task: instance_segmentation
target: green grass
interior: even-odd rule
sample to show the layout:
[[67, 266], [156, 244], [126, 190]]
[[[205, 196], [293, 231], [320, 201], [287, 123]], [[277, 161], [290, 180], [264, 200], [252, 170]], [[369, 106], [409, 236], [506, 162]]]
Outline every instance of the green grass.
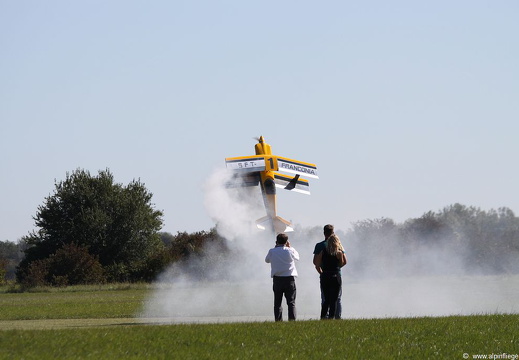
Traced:
[[34, 329], [12, 330], [2, 326], [2, 322], [24, 322], [20, 319], [40, 319], [43, 323], [63, 319], [103, 319], [131, 317], [138, 312], [149, 290], [145, 287], [120, 290], [83, 288], [37, 293], [0, 293], [0, 359], [144, 359], [341, 359], [345, 358], [366, 359], [463, 359], [463, 354], [519, 354], [519, 336], [516, 329], [519, 322], [519, 315], [488, 315], [456, 317], [312, 321], [204, 324], [144, 325], [132, 321], [117, 325], [105, 326], [101, 325], [51, 329]]
[[336, 359], [349, 358], [372, 359], [404, 358], [413, 359], [462, 359], [462, 354], [519, 353], [518, 337], [514, 334], [519, 317], [515, 315], [495, 315], [489, 316], [369, 320], [311, 321], [276, 323], [270, 322], [258, 323], [169, 325], [165, 326], [126, 326], [103, 328], [48, 330], [0, 331], [0, 358], [51, 359], [80, 359], [85, 358], [104, 359], [119, 358], [212, 359], [314, 359], [323, 358]]
[[142, 305], [149, 290], [141, 289], [113, 290], [69, 291], [61, 291], [37, 293], [32, 292], [24, 293], [8, 293], [0, 294], [0, 320], [60, 319], [97, 318], [112, 318], [133, 317]]

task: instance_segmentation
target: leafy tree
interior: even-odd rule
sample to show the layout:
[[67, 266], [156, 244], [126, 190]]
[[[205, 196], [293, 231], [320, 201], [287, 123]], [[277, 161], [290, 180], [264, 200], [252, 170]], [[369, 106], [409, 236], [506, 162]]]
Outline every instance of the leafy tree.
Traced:
[[10, 280], [14, 279], [15, 271], [16, 267], [23, 258], [22, 246], [23, 245], [8, 241], [0, 241], [0, 283], [6, 280]]
[[192, 256], [202, 256], [204, 250], [208, 244], [215, 245], [219, 248], [220, 251], [226, 251], [228, 250], [225, 245], [225, 240], [217, 233], [216, 228], [212, 228], [209, 232], [205, 231], [201, 231], [190, 234], [186, 232], [179, 232], [173, 237], [168, 249], [169, 252], [173, 261], [189, 259]]
[[510, 209], [504, 207], [494, 210], [484, 211], [478, 208], [465, 206], [460, 204], [455, 204], [445, 208], [437, 214], [438, 218], [449, 225], [453, 230], [458, 240], [466, 248], [465, 261], [468, 268], [481, 271], [485, 273], [501, 273], [518, 272], [519, 268], [516, 259], [519, 254], [519, 220]]
[[[186, 232], [178, 232], [173, 238], [167, 249], [171, 262], [178, 263], [178, 266], [169, 269], [169, 275], [173, 277], [178, 275], [187, 276], [191, 279], [201, 279], [208, 280], [221, 278], [223, 276], [229, 276], [229, 271], [233, 270], [232, 263], [227, 261], [227, 256], [232, 252], [227, 245], [225, 239], [217, 233], [216, 227], [208, 231], [201, 231], [190, 234]], [[218, 271], [214, 271], [214, 264], [220, 264]]]
[[3, 258], [0, 258], [0, 285], [4, 284], [6, 279], [7, 267], [7, 260]]
[[170, 246], [175, 239], [175, 236], [168, 232], [161, 232], [159, 233], [161, 240], [166, 247]]
[[449, 225], [439, 219], [434, 212], [429, 211], [417, 219], [410, 219], [405, 222], [402, 227], [402, 233], [405, 239], [410, 243], [419, 243], [417, 244], [427, 243], [431, 245], [441, 242], [452, 236], [452, 230]]
[[25, 251], [26, 256], [18, 268], [17, 276], [20, 281], [28, 274], [27, 270], [32, 262], [49, 258], [65, 245], [70, 244], [86, 248], [90, 254], [96, 257], [105, 270], [110, 281], [135, 281], [140, 280], [148, 259], [163, 248], [158, 232], [162, 225], [162, 212], [154, 209], [151, 203], [152, 195], [140, 181], [134, 180], [126, 186], [114, 182], [113, 176], [109, 170], [99, 171], [97, 176], [91, 176], [88, 171], [78, 169], [71, 174], [67, 173], [66, 180], [56, 183], [54, 193], [46, 198], [43, 205], [39, 206], [34, 220], [38, 231], [34, 231], [22, 239], [29, 246]]
[[394, 253], [395, 249], [399, 249], [398, 240], [399, 242], [399, 227], [392, 219], [386, 218], [378, 218], [380, 219], [358, 221], [352, 224], [352, 229], [346, 236], [346, 243], [351, 244], [354, 250], [350, 249], [349, 256], [364, 259], [356, 264], [356, 271], [363, 272], [369, 269], [370, 273], [378, 276], [387, 272], [387, 269], [393, 267], [393, 264], [397, 259], [394, 257], [387, 256], [387, 254]]

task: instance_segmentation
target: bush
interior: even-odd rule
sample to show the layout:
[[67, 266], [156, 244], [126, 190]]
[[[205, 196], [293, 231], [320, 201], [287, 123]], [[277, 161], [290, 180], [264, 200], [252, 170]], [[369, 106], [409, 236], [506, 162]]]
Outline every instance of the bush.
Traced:
[[66, 244], [54, 254], [45, 259], [33, 261], [29, 266], [27, 272], [23, 278], [22, 285], [26, 287], [44, 286], [48, 285], [61, 286], [106, 283], [106, 277], [103, 268], [99, 262], [97, 257], [91, 255], [85, 247], [81, 247], [74, 244]]
[[51, 284], [56, 285], [70, 285], [91, 284], [102, 283], [106, 282], [106, 278], [104, 274], [104, 270], [97, 257], [90, 254], [86, 247], [81, 247], [74, 244], [66, 244], [50, 258], [49, 276], [52, 276]]
[[22, 279], [20, 282], [23, 288], [28, 287], [26, 288], [48, 285], [47, 278], [49, 267], [49, 258], [44, 260], [37, 260], [30, 263], [28, 267], [24, 270]]

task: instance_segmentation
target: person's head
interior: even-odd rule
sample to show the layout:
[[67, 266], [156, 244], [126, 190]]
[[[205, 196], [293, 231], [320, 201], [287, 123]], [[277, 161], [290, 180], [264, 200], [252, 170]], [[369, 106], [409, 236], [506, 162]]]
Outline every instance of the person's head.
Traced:
[[277, 235], [276, 240], [276, 244], [280, 245], [284, 245], [286, 244], [288, 240], [288, 236], [286, 234], [282, 233], [281, 233]]
[[334, 234], [334, 226], [330, 224], [328, 224], [324, 226], [324, 234], [325, 238], [327, 238], [333, 234]]

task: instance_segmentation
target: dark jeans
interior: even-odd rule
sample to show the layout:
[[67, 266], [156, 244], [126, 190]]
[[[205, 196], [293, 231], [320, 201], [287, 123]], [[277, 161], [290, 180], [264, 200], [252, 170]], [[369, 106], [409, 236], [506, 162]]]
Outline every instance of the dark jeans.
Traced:
[[[342, 295], [342, 286], [341, 289], [340, 289], [337, 301], [336, 309], [334, 318], [337, 319], [341, 319], [342, 317], [342, 303], [341, 299]], [[321, 288], [321, 306], [324, 302], [324, 294]], [[327, 314], [327, 318], [329, 317]]]
[[274, 305], [274, 309], [275, 321], [282, 321], [282, 303], [283, 295], [285, 296], [288, 308], [288, 320], [296, 320], [296, 310], [295, 306], [296, 292], [296, 288], [295, 279], [293, 276], [283, 277], [274, 276], [273, 279]]
[[332, 319], [336, 317], [337, 306], [339, 295], [341, 291], [342, 287], [342, 281], [341, 274], [337, 272], [323, 272], [320, 277], [321, 292], [324, 298], [321, 308], [321, 319], [325, 319], [327, 318]]

